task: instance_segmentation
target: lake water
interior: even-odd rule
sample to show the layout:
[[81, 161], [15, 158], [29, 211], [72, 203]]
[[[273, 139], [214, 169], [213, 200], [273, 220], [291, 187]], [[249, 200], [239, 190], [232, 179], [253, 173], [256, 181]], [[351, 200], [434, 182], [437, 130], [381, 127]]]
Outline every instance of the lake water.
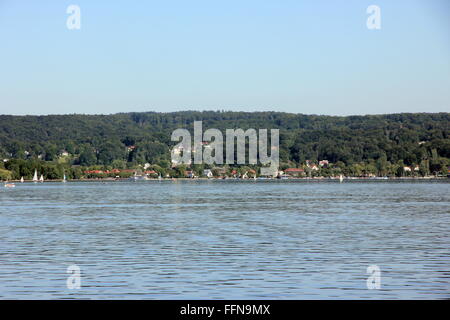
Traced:
[[[39, 299], [47, 298], [70, 299], [332, 299], [450, 299], [450, 182], [347, 181], [341, 184], [333, 182], [250, 181], [146, 181], [140, 182], [79, 182], [34, 184], [30, 183], [19, 184], [14, 188], [0, 190], [0, 298]], [[381, 289], [369, 290], [366, 284], [367, 268], [372, 264], [381, 269]], [[74, 264], [81, 268], [81, 289], [67, 289], [67, 267]]]

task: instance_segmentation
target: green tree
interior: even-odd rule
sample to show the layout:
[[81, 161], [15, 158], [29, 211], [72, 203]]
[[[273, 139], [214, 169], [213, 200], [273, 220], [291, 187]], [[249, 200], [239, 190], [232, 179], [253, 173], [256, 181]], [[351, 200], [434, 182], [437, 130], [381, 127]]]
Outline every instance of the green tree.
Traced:
[[93, 149], [89, 146], [83, 146], [82, 150], [79, 156], [79, 164], [83, 166], [89, 166], [93, 165], [97, 163], [97, 158], [95, 153]]
[[7, 180], [11, 180], [12, 178], [12, 172], [8, 170], [2, 169], [0, 169], [0, 180], [4, 181]]

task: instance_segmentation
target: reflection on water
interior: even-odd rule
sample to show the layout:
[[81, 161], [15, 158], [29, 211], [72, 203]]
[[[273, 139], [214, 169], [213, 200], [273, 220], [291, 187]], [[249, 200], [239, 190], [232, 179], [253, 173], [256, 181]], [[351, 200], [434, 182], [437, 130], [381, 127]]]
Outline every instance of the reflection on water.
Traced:
[[[278, 181], [208, 181], [156, 182], [82, 182], [31, 184], [19, 184], [13, 189], [1, 188], [0, 197], [0, 298], [43, 298], [174, 299], [298, 299], [386, 298], [423, 299], [450, 298], [450, 183], [373, 182], [321, 183]], [[66, 288], [67, 266], [77, 264], [82, 271], [81, 290], [70, 290]], [[381, 270], [381, 290], [368, 290], [366, 286], [366, 267], [377, 264]]]

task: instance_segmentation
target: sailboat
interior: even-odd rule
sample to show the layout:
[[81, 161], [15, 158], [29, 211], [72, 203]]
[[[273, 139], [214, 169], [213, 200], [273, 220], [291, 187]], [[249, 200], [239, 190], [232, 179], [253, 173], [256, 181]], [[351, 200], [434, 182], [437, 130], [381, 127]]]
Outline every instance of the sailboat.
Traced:
[[162, 179], [161, 174], [159, 174], [158, 179], [160, 182]]
[[33, 182], [36, 182], [34, 183], [38, 182], [37, 172], [36, 168], [34, 174], [33, 178]]
[[44, 178], [42, 174], [41, 175], [39, 180], [41, 183], [44, 182]]
[[20, 180], [21, 183], [25, 182], [24, 181], [23, 175]]
[[342, 183], [344, 179], [342, 173], [339, 177], [340, 184], [341, 183]]
[[62, 182], [65, 183], [67, 182], [66, 177], [66, 175], [64, 174]]

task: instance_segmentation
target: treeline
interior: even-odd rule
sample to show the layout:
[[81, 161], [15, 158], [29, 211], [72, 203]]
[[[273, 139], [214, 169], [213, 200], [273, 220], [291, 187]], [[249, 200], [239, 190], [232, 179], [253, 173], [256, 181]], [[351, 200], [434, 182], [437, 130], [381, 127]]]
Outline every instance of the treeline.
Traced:
[[307, 159], [316, 163], [321, 160], [327, 160], [341, 170], [363, 166], [374, 166], [378, 174], [389, 173], [403, 166], [420, 166], [423, 174], [436, 173], [447, 174], [450, 156], [450, 113], [413, 113], [341, 117], [295, 114], [275, 112], [240, 112], [208, 111], [202, 112], [186, 111], [170, 113], [125, 113], [109, 115], [94, 115], [0, 116], [0, 156], [4, 159], [25, 160], [27, 169], [12, 168], [12, 163], [1, 162], [0, 169], [17, 173], [17, 170], [26, 170], [19, 173], [28, 177], [37, 165], [48, 166], [48, 177], [59, 176], [66, 170], [75, 177], [84, 168], [97, 166], [125, 169], [148, 163], [170, 171], [170, 149], [175, 143], [170, 141], [172, 131], [178, 128], [185, 128], [192, 131], [194, 121], [203, 120], [203, 129], [216, 128], [225, 133], [225, 129], [280, 128], [280, 161], [284, 167], [302, 167]]

